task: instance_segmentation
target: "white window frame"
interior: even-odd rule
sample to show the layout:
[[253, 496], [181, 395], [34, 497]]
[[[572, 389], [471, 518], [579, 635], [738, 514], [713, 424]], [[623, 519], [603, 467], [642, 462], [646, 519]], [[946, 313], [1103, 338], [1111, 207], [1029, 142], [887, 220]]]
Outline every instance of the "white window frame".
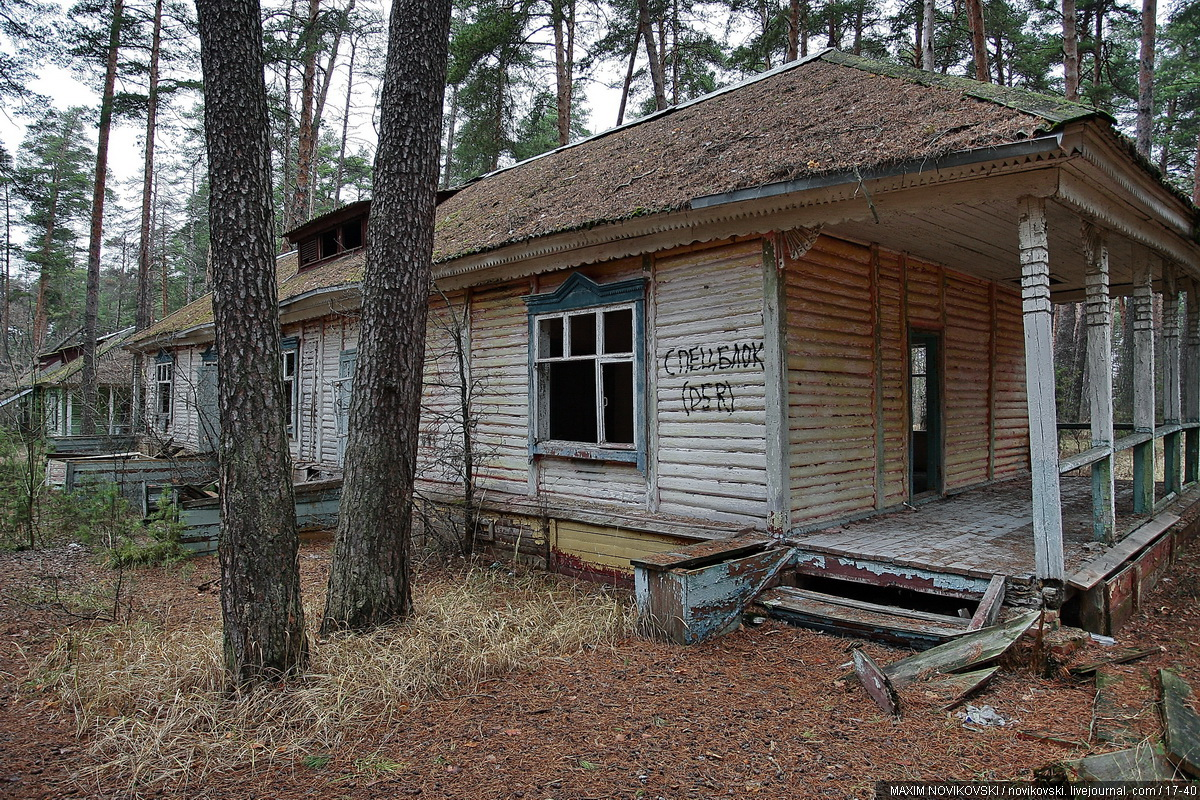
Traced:
[[174, 359], [166, 360], [160, 358], [154, 362], [155, 376], [155, 428], [160, 431], [166, 431], [170, 429], [173, 419], [174, 405], [174, 381], [175, 364]]

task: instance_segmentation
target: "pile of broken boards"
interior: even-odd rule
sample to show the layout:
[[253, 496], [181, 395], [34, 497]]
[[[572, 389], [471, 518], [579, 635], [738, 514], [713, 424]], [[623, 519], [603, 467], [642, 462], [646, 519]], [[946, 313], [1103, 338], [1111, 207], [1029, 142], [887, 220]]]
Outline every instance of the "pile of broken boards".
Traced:
[[[900, 718], [906, 692], [920, 690], [924, 697], [934, 697], [943, 709], [950, 710], [982, 687], [1001, 669], [1007, 655], [1023, 637], [1030, 637], [1037, 657], [1044, 660], [1056, 637], [1057, 622], [1041, 612], [1030, 610], [1001, 624], [985, 627], [881, 667], [862, 649], [853, 650], [855, 671], [870, 697], [887, 713]], [[1172, 671], [1160, 670], [1164, 739], [1160, 745], [1142, 738], [1124, 749], [1055, 764], [1038, 771], [1039, 778], [1051, 781], [1168, 781], [1183, 778], [1200, 778], [1200, 716], [1193, 708], [1191, 687]], [[1108, 657], [1070, 668], [1069, 673], [1077, 679], [1096, 678], [1103, 695], [1105, 667], [1142, 658], [1160, 652], [1155, 650], [1115, 649]]]

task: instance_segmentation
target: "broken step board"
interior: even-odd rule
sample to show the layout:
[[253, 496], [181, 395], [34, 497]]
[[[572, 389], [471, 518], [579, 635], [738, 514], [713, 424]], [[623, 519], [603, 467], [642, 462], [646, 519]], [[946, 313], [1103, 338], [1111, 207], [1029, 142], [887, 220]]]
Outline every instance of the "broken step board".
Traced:
[[760, 594], [758, 602], [769, 615], [797, 626], [828, 632], [891, 642], [919, 649], [933, 647], [969, 632], [970, 620], [963, 618], [874, 603], [799, 588], [779, 587]]

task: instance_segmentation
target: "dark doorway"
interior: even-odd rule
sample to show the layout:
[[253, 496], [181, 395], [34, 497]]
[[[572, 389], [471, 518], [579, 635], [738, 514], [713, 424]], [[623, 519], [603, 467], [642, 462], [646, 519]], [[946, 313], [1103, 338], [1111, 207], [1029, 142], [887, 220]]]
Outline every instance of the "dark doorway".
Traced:
[[940, 338], [936, 333], [914, 332], [910, 334], [910, 434], [909, 441], [910, 463], [910, 493], [913, 498], [928, 494], [940, 493], [942, 486], [942, 431], [940, 387]]

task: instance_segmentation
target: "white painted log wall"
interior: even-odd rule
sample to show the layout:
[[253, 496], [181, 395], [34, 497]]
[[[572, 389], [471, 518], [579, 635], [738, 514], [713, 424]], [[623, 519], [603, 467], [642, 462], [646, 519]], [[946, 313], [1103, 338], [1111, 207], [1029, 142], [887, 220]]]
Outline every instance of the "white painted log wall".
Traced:
[[[762, 362], [763, 334], [763, 254], [761, 241], [753, 240], [656, 258], [654, 266], [655, 330], [654, 375], [658, 396], [655, 408], [658, 434], [656, 460], [659, 509], [665, 512], [762, 527], [766, 518], [765, 373]], [[722, 369], [698, 366], [681, 368], [675, 354], [682, 350], [736, 346], [750, 349], [758, 358]], [[732, 400], [718, 403], [717, 392]]]

